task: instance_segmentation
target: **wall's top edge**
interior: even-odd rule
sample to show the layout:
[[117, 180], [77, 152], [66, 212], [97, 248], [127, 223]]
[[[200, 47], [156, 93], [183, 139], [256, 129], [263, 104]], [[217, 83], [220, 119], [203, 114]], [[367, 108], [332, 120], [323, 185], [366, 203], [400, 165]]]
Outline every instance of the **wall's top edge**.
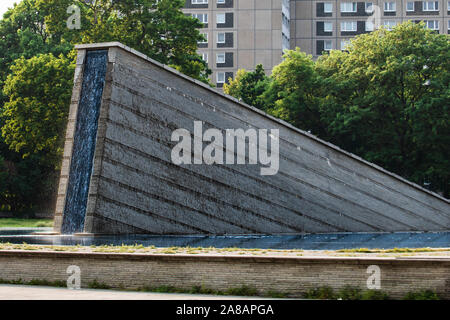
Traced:
[[159, 254], [137, 253], [116, 253], [94, 252], [76, 252], [50, 251], [8, 250], [0, 250], [0, 257], [38, 257], [59, 258], [104, 259], [144, 261], [153, 260], [174, 261], [178, 260], [199, 261], [214, 261], [219, 262], [223, 261], [262, 262], [291, 263], [337, 263], [335, 262], [352, 264], [371, 263], [389, 264], [396, 263], [427, 263], [438, 264], [436, 263], [450, 264], [450, 258], [433, 256], [423, 257], [358, 257], [314, 256], [277, 256], [233, 255], [224, 255], [200, 254], [196, 255], [188, 254]]
[[155, 60], [150, 58], [144, 54], [119, 42], [106, 42], [104, 43], [82, 44], [75, 45], [75, 49], [80, 50], [97, 50], [113, 48], [115, 47], [120, 48], [153, 64], [202, 87], [209, 91], [226, 99], [230, 100], [267, 118], [308, 138], [318, 143], [326, 146], [355, 160], [360, 162], [370, 167], [394, 178], [406, 184], [441, 200], [450, 205], [450, 199], [447, 199], [442, 196], [404, 178], [362, 158], [356, 155], [346, 151], [338, 147], [292, 125], [284, 121], [266, 113], [231, 96], [225, 94], [200, 81], [187, 76], [176, 70]]

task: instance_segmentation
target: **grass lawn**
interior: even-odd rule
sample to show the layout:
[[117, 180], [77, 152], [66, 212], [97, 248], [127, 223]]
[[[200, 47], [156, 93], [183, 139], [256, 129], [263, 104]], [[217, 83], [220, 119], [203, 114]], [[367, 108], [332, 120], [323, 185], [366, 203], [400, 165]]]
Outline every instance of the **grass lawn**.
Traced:
[[0, 228], [11, 228], [24, 227], [28, 228], [37, 227], [53, 227], [53, 220], [51, 219], [29, 219], [9, 218], [0, 218]]

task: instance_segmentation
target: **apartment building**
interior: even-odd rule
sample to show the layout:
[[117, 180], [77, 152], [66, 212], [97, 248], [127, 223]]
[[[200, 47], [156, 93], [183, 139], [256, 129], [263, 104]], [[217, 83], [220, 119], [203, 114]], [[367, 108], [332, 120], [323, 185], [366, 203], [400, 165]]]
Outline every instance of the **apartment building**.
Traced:
[[343, 50], [350, 39], [357, 35], [370, 32], [378, 25], [382, 25], [389, 29], [405, 20], [412, 20], [416, 22], [425, 21], [427, 27], [442, 33], [450, 33], [450, 1], [444, 0], [432, 1], [382, 0], [360, 1], [338, 0], [333, 1], [325, 0], [291, 0], [291, 48], [299, 47], [304, 51], [316, 57], [329, 50], [336, 49]]
[[283, 49], [290, 49], [290, 16], [289, 11], [290, 7], [289, 0], [186, 0], [184, 12], [199, 19], [204, 25], [201, 31], [207, 40], [199, 45], [199, 54], [207, 61], [210, 68], [213, 72], [211, 80], [220, 88], [230, 78], [234, 78], [238, 69], [253, 70], [257, 64], [262, 64], [269, 75], [273, 67], [281, 62]]
[[299, 47], [303, 51], [316, 57], [331, 49], [343, 50], [350, 39], [357, 35], [370, 32], [380, 25], [390, 28], [406, 20], [412, 20], [416, 22], [425, 21], [427, 27], [442, 33], [450, 33], [450, 0], [428, 1], [386, 0], [357, 1], [342, 0], [186, 0], [184, 12], [198, 18], [205, 25], [201, 30], [207, 40], [203, 43], [199, 43], [199, 51], [213, 72], [211, 81], [220, 88], [230, 78], [234, 78], [237, 70], [242, 68], [253, 71], [257, 64], [262, 64], [269, 75], [273, 67], [281, 62], [283, 49]]

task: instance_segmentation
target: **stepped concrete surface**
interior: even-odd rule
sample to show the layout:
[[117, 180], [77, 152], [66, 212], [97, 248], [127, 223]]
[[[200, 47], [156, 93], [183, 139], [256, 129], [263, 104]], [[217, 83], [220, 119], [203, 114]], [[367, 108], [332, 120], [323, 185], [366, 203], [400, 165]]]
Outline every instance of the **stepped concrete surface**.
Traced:
[[[60, 233], [65, 224], [76, 223], [71, 233], [122, 234], [141, 233], [166, 235], [195, 234], [286, 234], [351, 232], [450, 231], [450, 201], [444, 198], [318, 138], [188, 77], [121, 44], [115, 43], [77, 45], [78, 55], [55, 214], [55, 231]], [[195, 141], [203, 137], [195, 129], [195, 122], [201, 122], [203, 130], [216, 129], [223, 133], [228, 129], [255, 129], [278, 130], [278, 135], [271, 135], [272, 141], [279, 140], [279, 169], [275, 175], [261, 175], [261, 164], [177, 164], [172, 161], [172, 152], [177, 143], [172, 140], [173, 131], [184, 128]], [[94, 138], [91, 168], [87, 165], [81, 169], [79, 149]], [[84, 112], [87, 102], [98, 107], [98, 123], [84, 123]], [[225, 147], [224, 154], [241, 157], [250, 163], [248, 156]], [[95, 135], [85, 135], [84, 127]]]

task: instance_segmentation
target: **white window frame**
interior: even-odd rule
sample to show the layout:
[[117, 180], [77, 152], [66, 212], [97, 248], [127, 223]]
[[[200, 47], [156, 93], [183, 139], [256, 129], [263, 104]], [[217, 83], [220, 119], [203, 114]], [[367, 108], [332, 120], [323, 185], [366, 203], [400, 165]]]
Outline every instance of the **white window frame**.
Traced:
[[437, 1], [422, 1], [423, 11], [428, 11], [426, 12], [433, 11], [439, 11], [439, 2]]
[[208, 33], [201, 33], [201, 35], [203, 35], [206, 40], [204, 41], [200, 41], [197, 43], [202, 44], [208, 44]]
[[208, 4], [208, 0], [191, 0], [191, 4]]
[[[333, 45], [332, 40], [324, 40], [324, 51], [329, 51], [333, 50]], [[327, 44], [329, 44], [329, 48], [327, 48]]]
[[[409, 12], [413, 12], [415, 9], [415, 5], [414, 1], [408, 1], [406, 5], [406, 11]], [[412, 9], [408, 9], [408, 5], [411, 4], [412, 4]]]
[[[396, 26], [397, 26], [397, 22], [394, 20], [385, 20], [384, 22], [383, 20], [383, 25], [386, 29], [390, 31], [391, 30]], [[390, 23], [393, 22], [393, 24]]]
[[[217, 42], [218, 44], [222, 44], [226, 42], [226, 33], [224, 32], [221, 32], [217, 33]], [[220, 41], [219, 39], [219, 35], [223, 35], [223, 41]]]
[[340, 46], [341, 44], [341, 50], [345, 50], [345, 47], [349, 45], [350, 44], [350, 40], [346, 39], [348, 40], [341, 40]]
[[[333, 11], [333, 3], [331, 2], [324, 2], [324, 13], [332, 13]], [[330, 10], [327, 10], [327, 5], [331, 6], [330, 7]]]
[[[206, 13], [193, 13], [192, 15], [193, 17], [198, 19], [201, 23], [206, 24], [208, 23], [208, 14]], [[201, 17], [202, 17], [202, 19], [198, 18]], [[204, 20], [206, 21], [203, 21]]]
[[[341, 2], [340, 7], [341, 13], [346, 13], [357, 12], [357, 2]], [[351, 6], [351, 8], [348, 7]]]
[[[374, 31], [375, 27], [373, 22], [371, 21], [366, 21], [365, 26], [365, 31], [370, 32]], [[369, 27], [370, 26], [372, 27]]]
[[[226, 54], [224, 52], [220, 52], [216, 54], [216, 64], [222, 64], [226, 62]], [[219, 56], [222, 57], [223, 57], [223, 59], [221, 58], [219, 61]]]
[[447, 11], [450, 11], [450, 1], [448, 1], [447, 4]]
[[203, 60], [207, 63], [208, 63], [208, 53], [206, 52], [202, 52], [201, 55]]
[[[425, 24], [426, 24], [426, 28], [430, 29], [430, 30], [434, 30], [439, 31], [440, 29], [440, 27], [439, 20], [424, 20]], [[431, 28], [430, 28], [429, 23], [433, 23], [433, 27]]]
[[396, 2], [391, 1], [389, 2], [384, 2], [384, 12], [395, 12], [396, 10]]
[[[224, 84], [226, 80], [226, 76], [225, 72], [217, 72], [216, 75], [216, 83]], [[223, 74], [223, 81], [221, 78], [220, 80], [220, 76], [222, 76]]]
[[373, 2], [366, 2], [365, 5], [365, 12], [368, 13], [372, 13], [374, 11]]
[[225, 0], [217, 0], [217, 4], [225, 4]]
[[206, 40], [204, 41], [200, 41], [196, 43], [207, 44], [208, 44], [208, 34], [207, 32], [203, 32], [202, 34], [201, 32], [202, 37], [203, 35]]
[[[357, 22], [355, 21], [341, 21], [341, 32], [353, 32], [357, 31]], [[346, 28], [350, 25], [351, 25], [351, 28], [349, 29]]]
[[[226, 23], [226, 14], [224, 13], [217, 13], [216, 16], [216, 23], [218, 24], [222, 24]], [[218, 19], [220, 18], [218, 17], [223, 17], [223, 21], [222, 18]], [[224, 22], [221, 22], [222, 21]]]
[[[325, 21], [324, 24], [324, 32], [333, 32], [333, 23], [331, 22]], [[327, 29], [326, 25], [327, 27], [327, 25], [331, 27]]]

